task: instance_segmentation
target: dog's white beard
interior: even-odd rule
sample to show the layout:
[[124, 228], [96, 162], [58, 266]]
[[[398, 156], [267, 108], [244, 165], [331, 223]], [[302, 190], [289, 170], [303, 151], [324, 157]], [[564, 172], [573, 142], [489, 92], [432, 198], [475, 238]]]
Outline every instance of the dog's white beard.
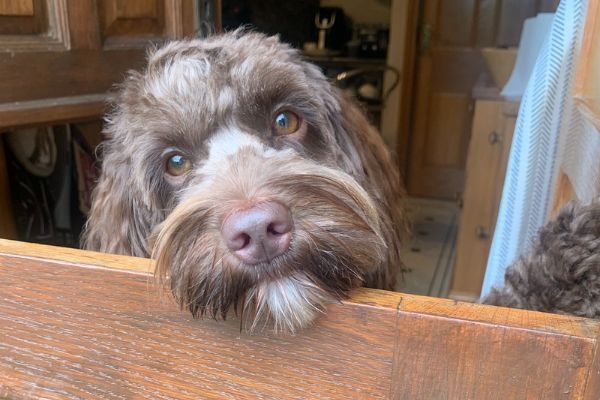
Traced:
[[319, 314], [324, 313], [326, 304], [336, 301], [331, 295], [313, 283], [305, 273], [296, 271], [293, 275], [269, 281], [261, 282], [248, 291], [244, 308], [255, 307], [255, 316], [250, 327], [250, 331], [254, 331], [261, 322], [268, 324], [270, 319], [276, 332], [287, 332], [294, 333], [298, 327], [305, 327], [311, 324]]

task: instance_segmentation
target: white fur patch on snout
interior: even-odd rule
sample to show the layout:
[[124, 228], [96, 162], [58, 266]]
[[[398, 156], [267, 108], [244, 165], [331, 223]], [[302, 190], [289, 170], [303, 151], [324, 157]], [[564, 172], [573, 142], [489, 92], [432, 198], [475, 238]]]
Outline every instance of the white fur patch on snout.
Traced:
[[[207, 142], [208, 156], [194, 171], [196, 175], [203, 177], [202, 181], [197, 185], [187, 191], [187, 194], [194, 195], [201, 193], [209, 189], [214, 183], [217, 178], [221, 179], [226, 175], [231, 173], [231, 168], [236, 164], [231, 162], [235, 156], [244, 150], [251, 149], [256, 156], [267, 158], [274, 157], [285, 157], [290, 155], [294, 151], [290, 150], [277, 150], [264, 145], [258, 138], [235, 127], [228, 127], [217, 131]], [[255, 173], [260, 174], [258, 169]], [[243, 171], [249, 173], [253, 171]], [[257, 169], [261, 166], [257, 165]]]

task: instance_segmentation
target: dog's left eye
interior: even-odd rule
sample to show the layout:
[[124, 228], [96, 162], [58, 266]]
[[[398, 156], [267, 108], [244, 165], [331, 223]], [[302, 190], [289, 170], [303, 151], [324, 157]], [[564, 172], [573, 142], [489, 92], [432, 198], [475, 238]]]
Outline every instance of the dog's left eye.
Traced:
[[192, 168], [192, 164], [190, 160], [180, 154], [176, 154], [172, 156], [167, 160], [166, 170], [169, 175], [174, 176], [180, 176], [186, 173]]
[[277, 133], [282, 135], [286, 135], [291, 134], [299, 130], [300, 126], [300, 118], [294, 113], [290, 111], [282, 111], [275, 116], [274, 121], [274, 127]]

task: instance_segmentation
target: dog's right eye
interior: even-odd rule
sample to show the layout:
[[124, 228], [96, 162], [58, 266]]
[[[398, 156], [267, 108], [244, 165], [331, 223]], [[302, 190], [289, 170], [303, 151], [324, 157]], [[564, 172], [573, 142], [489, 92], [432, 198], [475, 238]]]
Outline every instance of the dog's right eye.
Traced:
[[273, 122], [275, 130], [278, 134], [282, 135], [286, 135], [294, 133], [299, 130], [301, 126], [301, 122], [299, 117], [294, 113], [290, 111], [283, 111], [278, 113], [275, 117]]
[[169, 175], [174, 176], [180, 176], [188, 172], [192, 168], [192, 164], [190, 160], [180, 154], [175, 154], [170, 157], [167, 161], [166, 170]]

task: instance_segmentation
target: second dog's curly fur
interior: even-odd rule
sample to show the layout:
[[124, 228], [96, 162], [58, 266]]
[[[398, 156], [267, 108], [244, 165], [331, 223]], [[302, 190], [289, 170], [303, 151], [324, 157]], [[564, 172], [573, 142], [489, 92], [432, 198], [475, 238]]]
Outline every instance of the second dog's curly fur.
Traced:
[[555, 219], [542, 228], [531, 252], [521, 258], [507, 269], [505, 276], [505, 283], [503, 287], [495, 288], [483, 299], [483, 303], [524, 309], [528, 309], [593, 318], [600, 318], [600, 201], [585, 205], [574, 202], [567, 204]]

